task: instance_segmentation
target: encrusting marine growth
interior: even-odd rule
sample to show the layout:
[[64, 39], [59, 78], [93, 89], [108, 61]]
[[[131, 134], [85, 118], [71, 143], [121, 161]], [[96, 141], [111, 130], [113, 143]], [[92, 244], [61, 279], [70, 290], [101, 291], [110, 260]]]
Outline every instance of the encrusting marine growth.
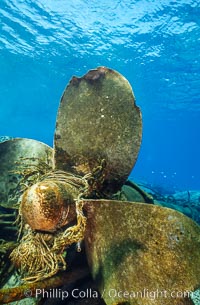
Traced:
[[[86, 218], [82, 210], [89, 212], [85, 209], [87, 200], [111, 199], [121, 188], [127, 179], [136, 161], [142, 138], [142, 121], [140, 109], [137, 107], [132, 89], [127, 79], [114, 70], [104, 67], [99, 67], [80, 77], [72, 77], [64, 92], [59, 106], [54, 137], [54, 148], [47, 147], [42, 143], [37, 143], [29, 139], [15, 139], [1, 144], [1, 163], [4, 164], [2, 181], [4, 198], [8, 198], [7, 186], [11, 185], [4, 182], [12, 178], [14, 182], [12, 193], [16, 195], [14, 201], [19, 222], [18, 242], [10, 256], [11, 260], [20, 272], [20, 277], [27, 281], [33, 282], [45, 279], [57, 273], [57, 271], [66, 269], [66, 247], [76, 242], [80, 251], [80, 241], [85, 238]], [[11, 177], [7, 178], [12, 170]]]
[[93, 173], [88, 174], [83, 177], [76, 176], [70, 173], [59, 171], [50, 173], [43, 176], [41, 181], [33, 185], [26, 190], [21, 197], [19, 210], [20, 226], [20, 233], [23, 232], [23, 236], [20, 241], [19, 245], [14, 249], [10, 255], [12, 261], [26, 281], [38, 281], [54, 275], [60, 270], [66, 270], [65, 253], [66, 247], [74, 243], [78, 243], [78, 251], [80, 251], [80, 241], [83, 240], [86, 224], [86, 218], [83, 214], [83, 198], [87, 198], [96, 192], [95, 176], [101, 173], [103, 179], [103, 171], [105, 164], [104, 159], [101, 165], [94, 170]]
[[127, 179], [136, 160], [141, 143], [142, 131], [141, 110], [136, 106], [133, 91], [128, 81], [121, 75], [114, 70], [99, 66], [97, 69], [91, 70], [82, 77], [72, 77], [63, 94], [58, 111], [54, 141], [53, 160], [51, 169], [38, 177], [38, 170], [34, 174], [35, 180], [28, 184], [26, 178], [32, 177], [31, 173], [26, 165], [26, 174], [21, 181], [26, 185], [22, 195], [19, 200], [19, 217], [20, 221], [19, 236], [19, 244], [10, 255], [11, 260], [18, 269], [23, 278], [28, 281], [38, 281], [53, 275], [58, 271], [66, 269], [65, 255], [66, 247], [74, 243], [79, 243], [83, 239], [86, 226], [86, 218], [83, 213], [83, 206], [88, 199], [110, 199], [120, 189]]
[[[82, 77], [72, 77], [63, 94], [57, 116], [53, 149], [41, 143], [28, 139], [13, 139], [0, 144], [0, 164], [1, 174], [0, 179], [2, 207], [9, 207], [8, 211], [14, 208], [14, 214], [18, 209], [19, 229], [19, 240], [13, 244], [4, 243], [1, 253], [1, 262], [4, 278], [9, 278], [7, 259], [9, 255], [12, 261], [17, 268], [29, 287], [58, 287], [57, 280], [60, 279], [59, 285], [64, 285], [62, 278], [64, 273], [49, 279], [60, 270], [66, 270], [66, 248], [75, 242], [80, 252], [80, 242], [84, 238], [86, 256], [90, 271], [101, 295], [98, 304], [102, 304], [102, 297], [107, 305], [120, 304], [162, 304], [168, 305], [192, 304], [188, 297], [176, 298], [172, 297], [162, 298], [135, 298], [120, 295], [110, 296], [110, 290], [123, 291], [153, 291], [156, 287], [158, 291], [193, 291], [199, 287], [200, 246], [199, 241], [199, 226], [190, 219], [178, 212], [167, 208], [154, 205], [151, 198], [132, 183], [126, 182], [137, 159], [142, 137], [142, 119], [140, 110], [137, 106], [131, 86], [125, 78], [114, 70], [104, 67], [98, 67]], [[12, 301], [24, 297], [24, 286], [13, 288]], [[2, 221], [2, 232], [8, 232], [7, 227], [10, 222]], [[6, 293], [7, 302], [12, 292], [4, 290], [0, 294]], [[3, 219], [11, 216], [3, 213]], [[16, 168], [16, 162], [20, 163], [21, 167]], [[76, 273], [79, 279], [79, 266]], [[9, 197], [14, 194], [14, 201]], [[21, 293], [17, 297], [17, 289]], [[66, 277], [71, 276], [66, 271]]]

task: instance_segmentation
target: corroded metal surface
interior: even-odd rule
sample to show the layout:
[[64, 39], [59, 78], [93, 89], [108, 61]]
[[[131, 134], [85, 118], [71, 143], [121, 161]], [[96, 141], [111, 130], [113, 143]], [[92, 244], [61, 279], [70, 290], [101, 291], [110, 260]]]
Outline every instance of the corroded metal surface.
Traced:
[[[195, 290], [200, 284], [200, 227], [191, 220], [178, 212], [165, 208], [141, 203], [121, 201], [120, 200], [132, 200], [153, 203], [152, 199], [136, 185], [128, 183], [122, 187], [136, 161], [141, 142], [142, 132], [141, 112], [135, 104], [135, 99], [130, 85], [124, 77], [115, 71], [104, 67], [89, 71], [84, 77], [73, 77], [63, 95], [58, 113], [54, 145], [55, 151], [43, 143], [27, 139], [14, 139], [2, 138], [0, 146], [0, 209], [21, 208], [23, 236], [17, 248], [13, 250], [10, 256], [20, 271], [28, 274], [27, 280], [39, 281], [43, 279], [47, 289], [47, 279], [66, 267], [65, 248], [76, 242], [80, 250], [80, 241], [85, 237], [87, 256], [93, 277], [102, 293], [102, 298], [84, 300], [81, 304], [104, 304], [103, 297], [107, 305], [131, 304], [138, 305], [181, 305], [192, 304], [188, 297], [174, 297], [169, 293]], [[11, 290], [1, 291], [4, 302], [23, 298], [23, 286]], [[8, 261], [8, 265], [2, 264], [4, 274], [10, 263], [7, 258], [13, 247], [13, 243], [2, 241], [1, 262]], [[13, 229], [12, 214], [6, 212], [1, 214], [1, 233], [7, 238], [5, 229], [9, 222], [9, 229]], [[72, 181], [72, 185], [78, 189], [74, 192], [71, 188], [64, 189], [60, 187], [69, 177]], [[67, 218], [74, 221], [76, 215], [77, 221], [72, 227], [68, 227]], [[90, 200], [85, 198], [113, 198], [118, 200]], [[56, 185], [51, 185], [57, 174], [61, 180], [56, 181]], [[67, 204], [76, 204], [70, 213]], [[25, 191], [19, 204], [16, 208], [17, 199]], [[63, 284], [63, 278], [58, 275], [59, 285]], [[51, 283], [51, 287], [57, 287], [57, 281]], [[85, 215], [81, 212], [85, 201]], [[30, 289], [37, 287], [34, 282]], [[58, 170], [51, 173], [46, 174], [53, 169]], [[83, 184], [76, 181], [83, 180]], [[32, 216], [36, 211], [36, 218]], [[7, 299], [10, 292], [11, 298]], [[37, 190], [38, 196], [34, 195]], [[74, 305], [75, 300], [71, 300]]]
[[52, 169], [52, 148], [40, 142], [30, 139], [17, 138], [0, 143], [0, 199], [0, 203], [9, 207], [11, 207], [17, 202], [18, 198], [15, 193], [18, 186], [18, 191], [20, 194], [20, 188], [19, 183], [21, 176], [19, 173], [22, 170], [27, 168], [30, 172], [31, 177], [31, 172], [34, 173], [39, 172], [39, 167], [41, 162], [41, 169], [44, 163]]
[[[16, 220], [18, 207], [17, 203], [21, 195], [24, 188], [25, 188], [37, 178], [45, 169], [52, 168], [52, 148], [40, 142], [29, 139], [16, 138], [11, 140], [8, 139], [0, 144], [0, 219], [0, 237], [1, 241], [0, 250], [0, 277], [1, 275], [0, 285], [6, 281], [13, 270], [9, 257], [10, 253], [16, 245], [17, 233]], [[23, 183], [21, 184], [22, 179]]]
[[87, 256], [93, 277], [98, 284], [107, 305], [121, 304], [148, 305], [154, 304], [155, 305], [180, 305], [193, 304], [189, 299], [187, 294], [183, 295], [184, 292], [193, 291], [200, 286], [200, 227], [193, 221], [179, 212], [163, 207], [141, 203], [99, 200], [93, 201], [87, 201], [86, 207], [87, 213], [87, 225], [85, 239]]
[[77, 198], [77, 191], [71, 185], [61, 181], [53, 180], [44, 180], [35, 184], [29, 188], [23, 193], [21, 201], [21, 211], [22, 217], [24, 222], [30, 225], [30, 227], [34, 230], [49, 232], [54, 232], [58, 230], [65, 225], [71, 223], [75, 218], [76, 212], [74, 198]]
[[115, 71], [104, 67], [100, 67], [90, 71], [81, 78], [73, 77], [63, 94], [58, 113], [54, 144], [55, 146], [55, 168], [70, 171], [83, 175], [91, 171], [105, 159], [106, 161], [105, 176], [106, 176], [103, 187], [111, 192], [117, 191], [127, 178], [137, 158], [141, 142], [142, 129], [141, 114], [139, 109], [135, 104], [135, 99], [129, 82], [121, 75]]

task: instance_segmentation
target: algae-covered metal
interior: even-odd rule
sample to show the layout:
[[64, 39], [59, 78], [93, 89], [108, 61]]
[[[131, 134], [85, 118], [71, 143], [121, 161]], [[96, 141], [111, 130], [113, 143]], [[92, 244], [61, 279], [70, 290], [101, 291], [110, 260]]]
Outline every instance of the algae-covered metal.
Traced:
[[[2, 252], [9, 247], [6, 258], [10, 258], [26, 281], [35, 282], [26, 287], [37, 287], [37, 282], [43, 281], [44, 287], [48, 287], [48, 279], [67, 267], [68, 256], [65, 248], [75, 243], [79, 252], [81, 241], [85, 238], [87, 257], [93, 277], [101, 291], [107, 305], [128, 304], [140, 305], [161, 304], [165, 305], [172, 304], [192, 304], [189, 299], [173, 299], [167, 296], [164, 300], [150, 298], [136, 298], [134, 293], [144, 288], [153, 291], [157, 289], [168, 289], [169, 294], [174, 286], [176, 291], [186, 289], [194, 290], [199, 284], [200, 249], [199, 226], [180, 213], [161, 207], [145, 204], [140, 202], [153, 203], [153, 199], [132, 182], [125, 182], [136, 161], [142, 138], [142, 125], [140, 109], [135, 105], [135, 99], [130, 85], [126, 79], [116, 71], [103, 67], [87, 72], [83, 77], [73, 77], [63, 95], [58, 112], [53, 150], [45, 145], [36, 141], [24, 139], [11, 140], [0, 144], [0, 167], [2, 175], [0, 179], [1, 208], [16, 208], [20, 225], [18, 229], [20, 238], [18, 244], [3, 244]], [[19, 294], [16, 298], [21, 298], [22, 287], [19, 287]], [[13, 288], [12, 301], [18, 288]], [[139, 201], [140, 203], [121, 201], [123, 200]], [[96, 304], [101, 304], [105, 302], [101, 298]], [[5, 272], [8, 265], [3, 264]], [[1, 256], [3, 263], [5, 256]], [[54, 287], [58, 284], [54, 281]], [[11, 216], [4, 214], [3, 217]], [[87, 298], [84, 304], [88, 303]]]
[[161, 305], [186, 305], [193, 304], [190, 298], [190, 293], [200, 286], [200, 228], [195, 222], [179, 212], [163, 207], [141, 203], [131, 202], [123, 202], [111, 200], [89, 200], [85, 205], [87, 212], [87, 224], [85, 236], [86, 251], [89, 264], [93, 277], [97, 284], [107, 305], [121, 304], [140, 305]]
[[41, 170], [44, 174], [45, 167], [49, 169], [52, 168], [52, 159], [53, 150], [47, 145], [41, 142], [35, 140], [22, 138], [14, 138], [16, 139], [7, 140], [4, 142], [0, 143], [0, 203], [8, 207], [12, 207], [18, 201], [18, 197], [16, 194], [16, 192], [20, 193], [22, 186], [19, 182], [22, 176], [22, 174], [26, 172], [26, 182], [28, 186], [29, 179], [33, 178], [33, 175], [39, 175]]
[[23, 235], [17, 247], [12, 251], [10, 258], [27, 281], [37, 281], [52, 276], [60, 270], [66, 270], [65, 253], [65, 248], [75, 242], [80, 242], [84, 237], [86, 218], [83, 214], [82, 209], [85, 198], [111, 198], [114, 192], [119, 190], [129, 175], [137, 157], [141, 141], [142, 128], [141, 115], [139, 108], [135, 104], [135, 99], [130, 85], [124, 77], [115, 71], [104, 67], [100, 67], [90, 71], [81, 78], [73, 77], [63, 95], [59, 109], [55, 134], [54, 153], [54, 165], [52, 171], [41, 177], [32, 185], [27, 185], [21, 198], [19, 208], [19, 213]]
[[1, 241], [0, 248], [0, 285], [6, 282], [13, 270], [9, 257], [12, 250], [16, 247], [17, 243], [16, 241], [18, 236], [16, 219], [18, 212], [20, 197], [25, 189], [30, 185], [34, 184], [37, 179], [47, 171], [52, 170], [52, 148], [43, 143], [30, 139], [17, 138], [11, 139], [7, 137], [1, 137], [5, 140], [0, 143], [0, 220], [0, 237]]
[[58, 113], [54, 143], [55, 149], [55, 167], [58, 169], [72, 171], [79, 174], [84, 175], [92, 171], [102, 160], [106, 160], [105, 179], [101, 187], [109, 193], [112, 193], [120, 188], [126, 180], [136, 161], [141, 142], [142, 130], [141, 114], [139, 109], [135, 104], [135, 100], [132, 89], [128, 81], [122, 75], [115, 71], [104, 67], [100, 67], [90, 71], [82, 77], [73, 77], [63, 94]]

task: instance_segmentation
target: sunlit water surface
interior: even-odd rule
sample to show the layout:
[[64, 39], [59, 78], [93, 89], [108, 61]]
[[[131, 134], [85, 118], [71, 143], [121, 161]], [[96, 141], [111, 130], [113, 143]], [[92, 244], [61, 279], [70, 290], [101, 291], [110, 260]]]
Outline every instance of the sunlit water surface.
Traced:
[[0, 86], [1, 100], [0, 123], [0, 135], [32, 138], [52, 145], [57, 110], [60, 98], [65, 87], [72, 75], [80, 76], [84, 74], [90, 69], [103, 65], [117, 70], [127, 78], [132, 86], [143, 115], [143, 141], [137, 163], [131, 175], [134, 180], [142, 180], [154, 185], [161, 185], [167, 188], [176, 189], [199, 189], [200, 183], [200, 143], [199, 138], [200, 126], [200, 1], [188, 0], [171, 1], [167, 0], [115, 1], [104, 0], [100, 1], [78, 0], [74, 1], [58, 0], [0, 0]]

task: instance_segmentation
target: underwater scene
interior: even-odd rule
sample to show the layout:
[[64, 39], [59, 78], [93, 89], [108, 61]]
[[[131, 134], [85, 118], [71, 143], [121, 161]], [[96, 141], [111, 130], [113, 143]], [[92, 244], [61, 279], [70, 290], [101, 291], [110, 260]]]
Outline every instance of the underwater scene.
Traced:
[[106, 0], [99, 1], [77, 0], [0, 0], [0, 90], [1, 94], [0, 133], [0, 304], [27, 305], [184, 305], [200, 305], [200, 145], [199, 141], [200, 119], [200, 1], [184, 0], [175, 1], [165, 0]]

